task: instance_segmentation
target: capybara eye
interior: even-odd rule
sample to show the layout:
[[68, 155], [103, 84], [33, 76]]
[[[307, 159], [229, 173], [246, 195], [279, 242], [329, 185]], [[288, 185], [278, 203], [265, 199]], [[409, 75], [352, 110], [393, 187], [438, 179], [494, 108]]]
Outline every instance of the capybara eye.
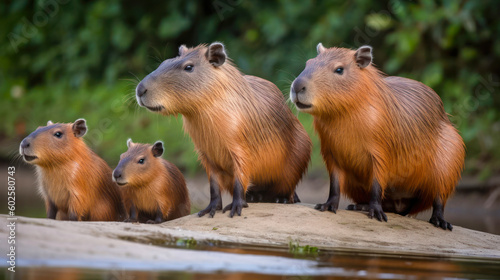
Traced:
[[146, 159], [142, 158], [138, 161], [139, 164], [143, 164], [145, 160]]
[[185, 66], [184, 70], [188, 72], [193, 72], [194, 68], [194, 66], [190, 64], [186, 66]]
[[61, 132], [56, 132], [54, 135], [55, 137], [60, 138], [62, 137], [63, 133]]
[[344, 70], [344, 68], [340, 67], [338, 67], [334, 72], [337, 74], [342, 75]]

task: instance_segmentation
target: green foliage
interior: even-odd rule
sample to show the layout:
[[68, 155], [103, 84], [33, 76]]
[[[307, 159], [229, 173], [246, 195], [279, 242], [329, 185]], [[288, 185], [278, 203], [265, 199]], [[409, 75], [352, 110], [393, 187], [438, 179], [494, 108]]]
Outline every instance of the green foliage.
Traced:
[[301, 246], [298, 241], [289, 241], [289, 252], [298, 255], [317, 255], [319, 251], [320, 250], [316, 247], [310, 246], [309, 245]]
[[179, 247], [189, 248], [192, 249], [196, 247], [198, 243], [195, 239], [191, 238], [179, 238], [178, 240], [177, 238], [175, 245]]
[[[88, 143], [112, 164], [117, 163], [119, 154], [126, 149], [125, 142], [130, 136], [134, 141], [151, 143], [159, 139], [166, 142], [166, 158], [183, 168], [192, 172], [199, 170], [192, 144], [183, 134], [181, 120], [154, 115], [135, 105], [133, 94], [136, 83], [134, 76], [141, 78], [156, 68], [162, 60], [176, 55], [178, 46], [184, 44], [189, 46], [216, 41], [224, 41], [230, 56], [243, 72], [265, 78], [276, 83], [287, 97], [291, 82], [302, 70], [307, 59], [315, 56], [315, 46], [320, 41], [326, 46], [358, 47], [364, 44], [373, 45], [376, 64], [389, 75], [397, 75], [419, 80], [436, 90], [466, 142], [468, 172], [486, 177], [498, 171], [500, 164], [500, 142], [499, 87], [500, 23], [497, 16], [500, 3], [494, 0], [486, 1], [425, 0], [417, 1], [392, 0], [387, 2], [363, 0], [345, 1], [266, 1], [262, 0], [250, 1], [186, 1], [176, 0], [151, 3], [112, 0], [108, 1], [55, 0], [19, 1], [0, 2], [0, 65], [0, 92], [2, 99], [0, 106], [0, 138], [16, 142], [49, 119], [59, 122], [69, 122], [81, 117], [86, 118], [92, 134], [86, 136]], [[319, 144], [312, 128], [312, 117], [300, 113], [300, 119], [313, 138], [314, 146], [312, 172], [324, 169], [319, 152]], [[12, 151], [0, 150], [5, 155]]]

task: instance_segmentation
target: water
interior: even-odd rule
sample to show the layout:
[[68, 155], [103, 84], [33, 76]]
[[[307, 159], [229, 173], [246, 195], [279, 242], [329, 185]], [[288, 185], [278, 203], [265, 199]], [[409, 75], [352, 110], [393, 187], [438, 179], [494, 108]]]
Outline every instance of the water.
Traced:
[[35, 263], [24, 263], [13, 276], [10, 272], [4, 275], [4, 279], [68, 280], [77, 279], [114, 279], [137, 280], [146, 279], [150, 280], [159, 279], [302, 279], [479, 279], [500, 279], [500, 259], [434, 257], [423, 255], [407, 255], [357, 251], [321, 251], [314, 253], [292, 253], [289, 249], [251, 246], [243, 246], [236, 244], [225, 243], [211, 244], [210, 242], [196, 245], [177, 241], [175, 245], [170, 241], [149, 240], [143, 241], [158, 246], [181, 248], [191, 247], [184, 250], [195, 250], [214, 251], [238, 254], [274, 256], [308, 261], [314, 263], [313, 268], [303, 269], [291, 268], [278, 271], [240, 271], [234, 268], [211, 270], [205, 267], [201, 270], [193, 269], [188, 269], [184, 266], [177, 268], [165, 264], [164, 268], [138, 262], [131, 264], [114, 264], [94, 262], [78, 263], [45, 261], [43, 266]]

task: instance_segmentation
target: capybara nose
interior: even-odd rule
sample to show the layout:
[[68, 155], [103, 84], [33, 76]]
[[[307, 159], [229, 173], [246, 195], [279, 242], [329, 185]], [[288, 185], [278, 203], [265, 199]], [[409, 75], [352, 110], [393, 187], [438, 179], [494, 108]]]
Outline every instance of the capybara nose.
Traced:
[[296, 79], [293, 84], [292, 89], [296, 94], [304, 93], [306, 89], [304, 80], [300, 77]]
[[122, 176], [122, 172], [119, 170], [115, 169], [113, 172], [113, 177], [116, 179], [114, 180], [121, 178]]
[[30, 147], [30, 144], [28, 140], [27, 139], [23, 139], [23, 141], [21, 143], [21, 148], [26, 148]]
[[136, 89], [136, 95], [139, 97], [141, 97], [146, 94], [147, 90], [145, 86], [144, 86], [142, 82], [140, 83], [139, 83]]

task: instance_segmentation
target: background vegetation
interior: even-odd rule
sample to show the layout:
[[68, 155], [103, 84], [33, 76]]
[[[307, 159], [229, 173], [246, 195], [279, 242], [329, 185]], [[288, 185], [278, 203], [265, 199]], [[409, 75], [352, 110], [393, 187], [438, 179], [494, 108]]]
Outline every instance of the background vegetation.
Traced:
[[[134, 91], [137, 81], [156, 68], [163, 59], [175, 56], [179, 45], [193, 46], [214, 41], [224, 41], [231, 57], [244, 73], [260, 76], [277, 84], [287, 98], [291, 82], [302, 70], [307, 59], [315, 56], [315, 46], [320, 41], [326, 46], [358, 47], [367, 43], [374, 47], [375, 62], [386, 74], [403, 76], [419, 80], [436, 90], [443, 100], [447, 111], [461, 132], [467, 146], [467, 173], [483, 179], [500, 170], [500, 96], [500, 68], [500, 1], [378, 1], [362, 0], [340, 1], [297, 1], [232, 0], [198, 1], [173, 0], [150, 3], [135, 1], [101, 1], [57, 0], [37, 1], [17, 0], [0, 2], [0, 92], [2, 99], [0, 106], [0, 154], [5, 160], [16, 154], [19, 140], [47, 121], [70, 122], [81, 117], [87, 118], [90, 130], [85, 140], [113, 166], [126, 148], [125, 141], [129, 137], [138, 142], [152, 142], [161, 138], [166, 144], [166, 157], [191, 175], [201, 170], [191, 142], [183, 133], [181, 118], [166, 118], [150, 113], [136, 105]], [[319, 143], [313, 132], [310, 115], [300, 114], [299, 118], [315, 142], [311, 174], [323, 174], [323, 165], [319, 152]]]

